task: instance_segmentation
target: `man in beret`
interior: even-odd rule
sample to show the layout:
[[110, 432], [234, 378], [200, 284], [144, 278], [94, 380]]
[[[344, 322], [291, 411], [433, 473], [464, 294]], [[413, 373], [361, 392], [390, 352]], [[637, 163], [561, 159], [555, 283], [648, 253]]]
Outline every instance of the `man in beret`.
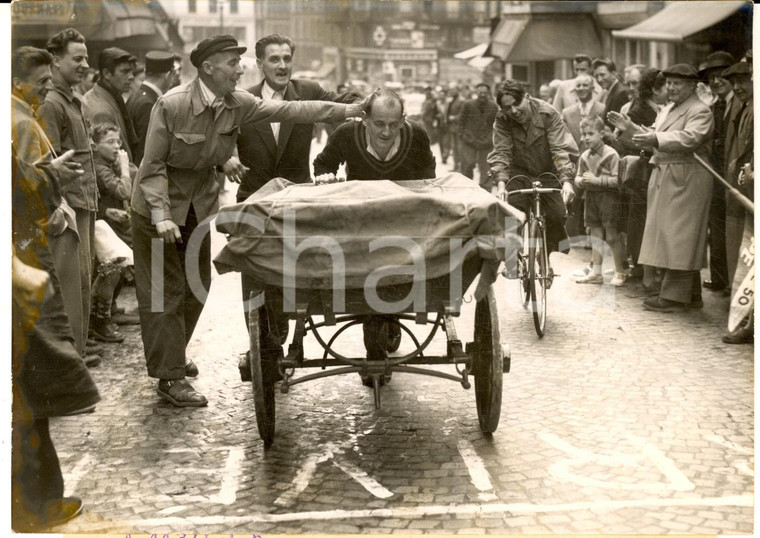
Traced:
[[91, 126], [103, 122], [111, 122], [119, 127], [123, 149], [127, 152], [130, 162], [134, 163], [133, 152], [138, 140], [122, 94], [129, 89], [134, 77], [134, 70], [136, 63], [136, 58], [125, 50], [115, 47], [103, 49], [98, 59], [99, 78], [94, 87], [85, 94], [83, 101], [85, 115]]
[[159, 379], [157, 392], [161, 398], [179, 407], [207, 406], [207, 400], [186, 381], [185, 377], [198, 375], [198, 368], [187, 359], [185, 351], [203, 307], [210, 282], [210, 253], [209, 222], [218, 210], [218, 196], [224, 173], [237, 182], [244, 172], [236, 158], [230, 163], [241, 127], [248, 124], [295, 121], [302, 123], [341, 121], [348, 117], [362, 115], [363, 104], [344, 105], [324, 102], [263, 100], [235, 87], [243, 72], [239, 56], [246, 51], [231, 35], [221, 35], [201, 41], [189, 58], [199, 74], [192, 82], [174, 88], [159, 98], [152, 110], [144, 155], [132, 194], [132, 220], [136, 286], [144, 348], [149, 376]]
[[[711, 164], [720, 175], [725, 175], [726, 127], [730, 119], [735, 113], [734, 108], [738, 110], [740, 103], [734, 98], [730, 82], [722, 77], [722, 73], [735, 62], [732, 55], [723, 51], [717, 51], [708, 56], [699, 71], [700, 79], [708, 84], [714, 97], [712, 107], [714, 126]], [[725, 189], [717, 179], [713, 179], [713, 192], [711, 201], [709, 221], [710, 279], [703, 282], [703, 287], [716, 291], [724, 291], [729, 285], [726, 252], [726, 231], [725, 226], [726, 202]]]
[[662, 109], [655, 120], [654, 131], [635, 125], [626, 117], [613, 111], [608, 114], [608, 120], [638, 147], [654, 153], [650, 163], [655, 167], [649, 182], [647, 216], [638, 263], [665, 269], [659, 295], [645, 300], [643, 305], [648, 311], [673, 312], [702, 307], [700, 271], [706, 248], [707, 225], [712, 191], [711, 174], [696, 161], [695, 155], [709, 159], [713, 128], [713, 116], [709, 107], [700, 100], [695, 91], [699, 78], [695, 68], [686, 64], [677, 64], [665, 70], [666, 87], [670, 104]]
[[[745, 181], [751, 174], [747, 171], [752, 167], [754, 151], [754, 120], [752, 66], [747, 62], [738, 62], [723, 72], [722, 76], [731, 83], [735, 99], [741, 105], [731, 116], [726, 128], [726, 179], [746, 196], [753, 200], [754, 181]], [[735, 281], [739, 278], [737, 270], [743, 238], [754, 235], [754, 215], [746, 210], [733, 196], [727, 196], [726, 201], [726, 248], [729, 282], [740, 283]], [[733, 332], [723, 338], [724, 342], [733, 344], [748, 343], [753, 341], [754, 326], [752, 313], [746, 323]]]
[[151, 110], [156, 101], [167, 91], [179, 83], [179, 74], [175, 67], [175, 58], [172, 53], [164, 51], [149, 51], [145, 57], [145, 78], [138, 91], [130, 95], [126, 105], [128, 113], [131, 117], [138, 140], [135, 146], [133, 155], [135, 164], [139, 165], [143, 157]]

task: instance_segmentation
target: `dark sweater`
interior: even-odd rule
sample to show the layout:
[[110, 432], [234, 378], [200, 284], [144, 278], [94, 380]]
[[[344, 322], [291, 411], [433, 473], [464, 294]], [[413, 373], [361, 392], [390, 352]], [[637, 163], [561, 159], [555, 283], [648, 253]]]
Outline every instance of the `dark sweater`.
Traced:
[[406, 122], [400, 131], [401, 140], [399, 150], [391, 160], [384, 162], [377, 159], [367, 152], [366, 130], [362, 122], [346, 122], [341, 125], [331, 134], [325, 147], [314, 161], [314, 172], [315, 176], [327, 173], [336, 173], [341, 163], [346, 163], [347, 180], [377, 180], [386, 179], [396, 181], [406, 180], [427, 179], [436, 177], [435, 170], [435, 159], [431, 151], [429, 138], [420, 126]]

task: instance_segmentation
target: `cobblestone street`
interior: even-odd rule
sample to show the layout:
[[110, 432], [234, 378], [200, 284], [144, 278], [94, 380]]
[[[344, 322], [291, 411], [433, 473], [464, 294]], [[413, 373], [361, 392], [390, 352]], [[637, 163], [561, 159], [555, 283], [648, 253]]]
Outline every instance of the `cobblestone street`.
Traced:
[[[250, 383], [240, 382], [236, 364], [247, 345], [238, 274], [215, 275], [209, 298], [188, 352], [202, 372], [193, 385], [209, 399], [209, 407], [179, 409], [158, 399], [155, 382], [146, 373], [138, 327], [125, 327], [126, 343], [106, 348], [103, 364], [92, 371], [103, 398], [93, 414], [51, 420], [51, 430], [64, 470], [67, 493], [82, 496], [86, 513], [55, 532], [72, 533], [343, 533], [464, 534], [544, 533], [739, 534], [753, 532], [754, 480], [753, 346], [723, 345], [729, 298], [704, 291], [705, 308], [672, 315], [644, 311], [631, 286], [580, 286], [569, 278], [584, 262], [590, 251], [575, 248], [570, 255], [555, 254], [551, 260], [559, 276], [550, 291], [547, 336], [537, 339], [530, 315], [519, 304], [517, 283], [499, 277], [496, 286], [503, 340], [511, 346], [511, 372], [505, 374], [500, 425], [492, 437], [480, 433], [473, 390], [443, 379], [397, 373], [382, 390], [382, 409], [375, 410], [372, 390], [363, 386], [356, 373], [298, 385], [285, 394], [277, 393], [277, 432], [273, 446], [265, 451], [257, 431]], [[462, 342], [472, 341], [474, 303], [468, 303], [455, 323]], [[363, 353], [361, 328], [353, 327], [338, 349], [357, 355]], [[131, 287], [123, 301], [129, 310], [137, 307]], [[432, 351], [444, 351], [445, 339], [441, 333]], [[215, 253], [225, 244], [218, 234], [212, 238]], [[313, 339], [306, 353], [318, 353]], [[407, 337], [399, 352], [409, 351]]]

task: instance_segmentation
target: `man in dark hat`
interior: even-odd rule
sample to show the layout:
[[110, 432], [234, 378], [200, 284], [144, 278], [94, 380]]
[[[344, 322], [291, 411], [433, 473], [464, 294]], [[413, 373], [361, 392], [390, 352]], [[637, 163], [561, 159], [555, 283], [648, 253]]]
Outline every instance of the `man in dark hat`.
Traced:
[[610, 112], [608, 119], [639, 148], [654, 153], [650, 163], [655, 167], [650, 180], [646, 223], [638, 263], [665, 269], [659, 295], [645, 300], [643, 305], [648, 311], [673, 312], [702, 307], [700, 270], [705, 253], [709, 210], [712, 192], [712, 176], [695, 160], [695, 155], [708, 160], [712, 140], [713, 116], [709, 107], [700, 100], [695, 91], [699, 78], [695, 68], [686, 64], [677, 64], [663, 71], [670, 104], [662, 109], [656, 118], [653, 131], [634, 124], [619, 113]]
[[151, 110], [158, 98], [171, 88], [179, 84], [179, 74], [175, 67], [175, 58], [172, 53], [164, 51], [149, 51], [145, 57], [145, 79], [137, 92], [133, 93], [129, 98], [126, 105], [128, 113], [131, 117], [138, 140], [133, 153], [134, 162], [138, 167], [143, 157]]
[[[714, 97], [712, 108], [714, 124], [712, 155], [712, 165], [719, 174], [725, 175], [726, 132], [724, 128], [732, 114], [732, 109], [738, 105], [734, 98], [730, 82], [721, 76], [723, 71], [734, 63], [733, 57], [727, 52], [717, 51], [707, 57], [699, 72], [700, 78], [709, 85]], [[710, 272], [710, 279], [703, 282], [703, 287], [716, 291], [725, 291], [729, 284], [726, 256], [726, 242], [725, 215], [726, 209], [725, 188], [714, 178], [709, 220]]]
[[[341, 121], [362, 114], [363, 104], [344, 105], [326, 102], [263, 100], [235, 87], [243, 72], [239, 56], [246, 51], [231, 35], [220, 35], [203, 41], [191, 52], [190, 59], [199, 72], [192, 82], [174, 88], [158, 99], [151, 113], [145, 152], [132, 194], [132, 220], [136, 286], [144, 348], [149, 376], [159, 379], [157, 391], [161, 398], [179, 407], [198, 407], [207, 405], [207, 400], [187, 382], [186, 377], [198, 375], [198, 368], [186, 358], [186, 348], [202, 310], [211, 280], [209, 222], [218, 210], [218, 196], [222, 182], [221, 171], [237, 182], [245, 170], [228, 162], [234, 151], [241, 126], [248, 124], [295, 121], [304, 123]], [[154, 278], [155, 267], [163, 267], [163, 273]], [[162, 241], [160, 250], [153, 244]]]
[[[754, 149], [754, 120], [752, 67], [750, 63], [741, 61], [735, 64], [721, 74], [732, 84], [735, 101], [741, 105], [731, 116], [726, 127], [726, 179], [750, 199], [754, 198], [754, 182], [742, 182], [742, 170], [745, 177], [749, 175], [746, 171], [753, 161]], [[743, 241], [752, 236], [754, 232], [754, 215], [746, 210], [733, 196], [727, 196], [726, 201], [726, 248], [729, 282], [740, 283], [735, 281], [740, 277], [737, 268]], [[723, 342], [735, 344], [752, 342], [754, 325], [752, 313], [749, 321], [730, 334], [724, 337]]]
[[91, 126], [97, 123], [110, 122], [118, 126], [121, 134], [122, 148], [127, 152], [130, 162], [134, 163], [133, 151], [137, 143], [137, 136], [121, 94], [128, 90], [134, 78], [134, 70], [136, 63], [136, 58], [125, 50], [115, 47], [103, 49], [98, 59], [99, 79], [93, 88], [84, 95], [83, 102], [85, 115]]

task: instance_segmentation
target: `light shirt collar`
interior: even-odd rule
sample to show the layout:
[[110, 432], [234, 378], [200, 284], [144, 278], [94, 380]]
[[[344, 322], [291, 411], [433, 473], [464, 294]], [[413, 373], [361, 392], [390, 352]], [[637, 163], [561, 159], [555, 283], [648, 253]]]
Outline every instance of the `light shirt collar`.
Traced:
[[[156, 93], [158, 97], [162, 97], [163, 93], [159, 87], [147, 80], [145, 80], [141, 83], [151, 89]], [[203, 84], [202, 81], [201, 84]]]
[[365, 130], [367, 141], [367, 145], [366, 149], [368, 153], [378, 160], [385, 162], [390, 161], [398, 152], [400, 147], [401, 133], [398, 134], [392, 145], [385, 158], [381, 158], [372, 146], [371, 141], [370, 134], [369, 130], [365, 126]]
[[[278, 92], [272, 89], [265, 81], [262, 87], [262, 97], [265, 99], [275, 99], [274, 95]], [[284, 99], [284, 90], [279, 92], [283, 101]]]
[[221, 99], [216, 96], [213, 91], [209, 89], [207, 85], [203, 81], [200, 77], [198, 80], [201, 91], [201, 95], [203, 99], [208, 106], [213, 106], [217, 99]]

